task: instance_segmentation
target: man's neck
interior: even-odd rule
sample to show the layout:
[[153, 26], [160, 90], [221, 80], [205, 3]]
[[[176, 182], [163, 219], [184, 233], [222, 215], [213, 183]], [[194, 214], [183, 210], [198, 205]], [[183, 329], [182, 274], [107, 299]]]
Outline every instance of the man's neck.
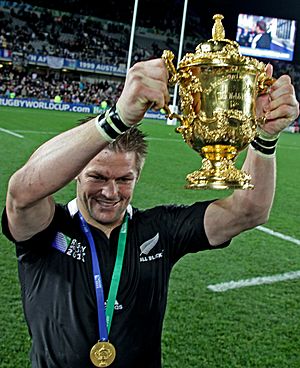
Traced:
[[103, 224], [97, 221], [91, 217], [86, 209], [82, 206], [81, 205], [79, 201], [77, 201], [78, 210], [79, 210], [87, 223], [92, 226], [99, 229], [100, 230], [109, 238], [112, 231], [117, 227], [122, 224], [123, 218], [122, 216], [120, 219], [120, 221], [110, 224]]

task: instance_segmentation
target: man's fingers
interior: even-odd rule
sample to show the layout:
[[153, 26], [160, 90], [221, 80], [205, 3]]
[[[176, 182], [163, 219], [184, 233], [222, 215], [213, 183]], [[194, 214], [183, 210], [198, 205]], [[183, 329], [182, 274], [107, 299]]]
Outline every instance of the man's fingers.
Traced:
[[162, 59], [154, 59], [143, 62], [136, 63], [129, 71], [125, 81], [125, 85], [117, 104], [118, 108], [123, 120], [130, 125], [137, 123], [142, 119], [145, 113], [150, 107], [156, 110], [158, 110], [168, 104], [170, 98], [168, 88], [168, 72], [165, 63]]
[[273, 120], [277, 119], [282, 118], [291, 122], [295, 119], [296, 119], [297, 115], [295, 109], [295, 107], [288, 105], [282, 104], [281, 106], [276, 109], [266, 113], [266, 116], [267, 120]]
[[144, 77], [148, 78], [162, 81], [166, 83], [168, 82], [168, 72], [163, 59], [152, 59], [154, 60], [149, 60], [140, 62], [133, 65], [130, 71], [131, 72], [139, 74], [140, 72]]
[[269, 95], [270, 100], [268, 106], [268, 110], [266, 116], [267, 120], [272, 120], [280, 118], [284, 118], [290, 120], [296, 119], [299, 113], [299, 104], [296, 98], [295, 93], [294, 87], [291, 83], [291, 79], [288, 75], [284, 75], [279, 78], [274, 84], [271, 88]]
[[273, 68], [272, 64], [268, 63], [265, 70], [266, 72], [267, 77], [270, 78], [272, 77], [273, 73]]

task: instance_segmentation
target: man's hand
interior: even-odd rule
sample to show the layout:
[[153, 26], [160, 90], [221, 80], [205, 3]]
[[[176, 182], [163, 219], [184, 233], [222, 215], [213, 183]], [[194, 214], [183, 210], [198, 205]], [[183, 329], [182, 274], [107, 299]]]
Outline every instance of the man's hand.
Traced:
[[168, 79], [168, 74], [165, 63], [162, 59], [155, 59], [137, 63], [130, 69], [126, 78], [124, 89], [117, 103], [118, 112], [122, 120], [129, 125], [134, 125], [142, 120], [146, 112], [150, 107], [155, 110], [158, 110], [168, 104], [170, 99], [167, 85]]
[[[267, 119], [265, 124], [262, 128], [263, 130], [271, 135], [275, 135], [279, 133], [293, 122], [299, 116], [299, 104], [296, 98], [294, 87], [291, 82], [291, 78], [287, 75], [283, 75], [276, 80], [274, 84], [270, 88], [269, 93], [259, 97], [257, 101], [257, 115], [260, 116], [265, 115], [266, 119]], [[268, 64], [266, 72], [267, 72], [267, 76], [272, 77], [272, 66]]]

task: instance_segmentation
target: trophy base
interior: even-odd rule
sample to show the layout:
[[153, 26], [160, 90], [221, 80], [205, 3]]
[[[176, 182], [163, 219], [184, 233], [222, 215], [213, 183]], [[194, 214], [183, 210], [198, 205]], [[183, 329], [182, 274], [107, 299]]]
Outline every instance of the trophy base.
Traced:
[[187, 182], [188, 182], [185, 188], [190, 189], [217, 189], [221, 190], [226, 189], [252, 189], [255, 187], [250, 183], [251, 177], [247, 173], [234, 167], [233, 161], [224, 159], [216, 162], [212, 162], [206, 158], [202, 160], [203, 165], [202, 169], [193, 172], [186, 177]]

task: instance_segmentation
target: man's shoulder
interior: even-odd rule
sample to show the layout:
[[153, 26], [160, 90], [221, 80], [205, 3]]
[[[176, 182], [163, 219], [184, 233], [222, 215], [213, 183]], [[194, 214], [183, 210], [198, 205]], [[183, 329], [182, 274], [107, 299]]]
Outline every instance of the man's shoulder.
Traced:
[[199, 201], [189, 204], [162, 204], [147, 208], [143, 209], [135, 207], [132, 207], [132, 216], [154, 216], [158, 214], [159, 213], [169, 213], [185, 211], [192, 211], [197, 210], [201, 208], [205, 210], [209, 204], [216, 200], [214, 199], [212, 200], [203, 201]]
[[67, 204], [55, 203], [55, 212], [52, 220], [50, 224], [45, 229], [40, 232], [36, 234], [31, 238], [25, 241], [19, 243], [15, 240], [10, 232], [8, 224], [8, 220], [6, 210], [6, 208], [3, 209], [1, 221], [3, 234], [13, 243], [26, 245], [28, 243], [34, 243], [46, 238], [50, 239], [52, 235], [58, 231], [65, 231], [65, 229], [69, 229], [69, 232], [74, 226], [74, 217], [77, 212], [70, 209], [69, 203]]
[[205, 213], [206, 209], [213, 200], [208, 201], [201, 201], [190, 204], [163, 204], [152, 207], [151, 208], [141, 209], [133, 207], [132, 212], [132, 218], [135, 223], [144, 224], [147, 226], [150, 224], [155, 225], [162, 225], [167, 228], [168, 224], [173, 227], [177, 223], [185, 222], [186, 219], [191, 219], [198, 218], [202, 223]]

